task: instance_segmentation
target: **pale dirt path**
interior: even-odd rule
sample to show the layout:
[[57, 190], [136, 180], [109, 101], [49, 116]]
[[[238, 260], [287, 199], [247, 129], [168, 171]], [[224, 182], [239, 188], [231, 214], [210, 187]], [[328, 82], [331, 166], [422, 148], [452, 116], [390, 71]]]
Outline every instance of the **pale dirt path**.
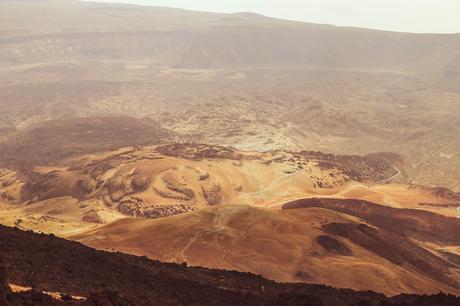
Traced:
[[265, 193], [276, 184], [280, 181], [288, 177], [293, 176], [297, 174], [297, 172], [294, 173], [286, 174], [285, 174], [276, 178], [267, 186], [260, 190], [252, 192], [244, 193], [240, 194], [238, 198], [241, 199], [252, 197], [265, 199], [266, 198], [266, 194]]
[[386, 179], [376, 182], [375, 184], [380, 184], [390, 181], [401, 174], [401, 171], [397, 168], [395, 166], [391, 165], [391, 167], [395, 169], [397, 172], [396, 174]]
[[215, 216], [216, 223], [214, 227], [214, 228], [205, 231], [196, 235], [193, 235], [191, 239], [189, 241], [179, 253], [179, 257], [182, 258], [182, 262], [187, 262], [187, 257], [185, 253], [192, 244], [196, 242], [196, 240], [202, 237], [203, 235], [208, 234], [213, 232], [217, 232], [224, 231], [225, 227], [223, 219], [223, 215], [221, 213], [220, 208], [217, 208]]

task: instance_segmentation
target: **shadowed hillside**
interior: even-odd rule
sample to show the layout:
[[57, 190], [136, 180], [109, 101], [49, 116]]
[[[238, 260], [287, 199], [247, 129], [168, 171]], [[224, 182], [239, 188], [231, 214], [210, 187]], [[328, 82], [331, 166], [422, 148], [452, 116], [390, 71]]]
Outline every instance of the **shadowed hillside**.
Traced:
[[[458, 304], [459, 299], [450, 295], [422, 296], [409, 295], [390, 298], [371, 292], [359, 292], [351, 290], [341, 290], [330, 287], [314, 285], [282, 284], [271, 282], [253, 274], [200, 268], [191, 268], [184, 265], [166, 264], [140, 257], [97, 251], [77, 243], [67, 241], [51, 236], [36, 234], [0, 226], [0, 244], [4, 260], [0, 270], [0, 300], [5, 306], [26, 305], [52, 305], [105, 305], [109, 302], [119, 305], [191, 305], [317, 305], [332, 306], [371, 305], [403, 305], [408, 306], [415, 305], [448, 306]], [[29, 287], [34, 288], [35, 292], [11, 293], [5, 281], [16, 286]], [[54, 302], [48, 295], [44, 296], [40, 291], [57, 292]], [[84, 297], [82, 301], [72, 300], [72, 295]]]
[[118, 117], [98, 117], [48, 121], [34, 125], [11, 136], [8, 140], [0, 144], [0, 161], [3, 165], [15, 168], [26, 169], [38, 165], [49, 165], [73, 157], [85, 154], [116, 149], [132, 145], [143, 145], [171, 141], [175, 139], [175, 134], [161, 128], [158, 124], [149, 119], [143, 120], [123, 116]]

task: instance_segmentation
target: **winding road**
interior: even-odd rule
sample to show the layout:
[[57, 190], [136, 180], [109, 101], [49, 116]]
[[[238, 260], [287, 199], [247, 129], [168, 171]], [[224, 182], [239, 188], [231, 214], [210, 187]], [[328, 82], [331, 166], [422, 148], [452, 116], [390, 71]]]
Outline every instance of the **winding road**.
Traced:
[[391, 165], [391, 167], [395, 169], [397, 172], [396, 174], [386, 179], [376, 182], [375, 184], [380, 184], [388, 182], [395, 178], [401, 174], [401, 171], [397, 168], [395, 166]]

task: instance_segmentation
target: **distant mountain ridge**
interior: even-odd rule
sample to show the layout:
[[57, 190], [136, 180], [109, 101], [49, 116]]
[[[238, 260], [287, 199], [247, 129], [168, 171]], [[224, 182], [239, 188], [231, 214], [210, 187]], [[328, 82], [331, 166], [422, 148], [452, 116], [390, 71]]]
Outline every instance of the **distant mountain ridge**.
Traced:
[[[7, 1], [0, 4], [5, 15], [11, 16], [2, 20], [4, 28], [0, 35], [0, 56], [4, 59], [2, 65], [33, 61], [102, 59], [133, 58], [141, 57], [159, 64], [183, 68], [266, 67], [297, 67], [343, 69], [380, 69], [416, 71], [436, 70], [442, 75], [455, 63], [460, 47], [460, 34], [412, 34], [314, 24], [281, 20], [248, 13], [232, 14], [204, 13], [175, 9], [102, 3], [49, 0], [24, 4], [20, 2]], [[21, 18], [32, 18], [33, 22], [23, 23]], [[41, 10], [40, 16], [33, 16], [36, 10]]]

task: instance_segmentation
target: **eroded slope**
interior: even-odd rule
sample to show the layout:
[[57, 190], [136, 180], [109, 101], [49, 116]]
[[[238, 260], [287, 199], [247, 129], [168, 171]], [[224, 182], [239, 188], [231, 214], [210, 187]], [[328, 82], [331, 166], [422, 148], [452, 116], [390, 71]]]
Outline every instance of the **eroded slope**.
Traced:
[[[331, 208], [307, 208], [277, 211], [244, 206], [223, 206], [204, 209], [192, 213], [154, 220], [126, 219], [71, 237], [96, 248], [121, 251], [174, 262], [185, 262], [194, 265], [254, 272], [274, 280], [329, 284], [333, 286], [376, 291], [392, 294], [407, 292], [429, 293], [439, 291], [460, 292], [460, 270], [457, 262], [447, 259], [444, 247], [459, 248], [459, 241], [438, 242], [430, 238], [443, 233], [448, 234], [451, 229], [447, 224], [444, 232], [438, 232], [437, 228], [423, 229], [408, 236], [404, 230], [398, 232], [386, 226], [376, 226], [371, 217], [364, 216], [360, 219]], [[460, 223], [458, 219], [423, 213], [438, 222], [449, 221], [456, 234]], [[399, 210], [393, 208], [388, 218], [398, 218]], [[366, 211], [377, 212], [372, 205]]]

